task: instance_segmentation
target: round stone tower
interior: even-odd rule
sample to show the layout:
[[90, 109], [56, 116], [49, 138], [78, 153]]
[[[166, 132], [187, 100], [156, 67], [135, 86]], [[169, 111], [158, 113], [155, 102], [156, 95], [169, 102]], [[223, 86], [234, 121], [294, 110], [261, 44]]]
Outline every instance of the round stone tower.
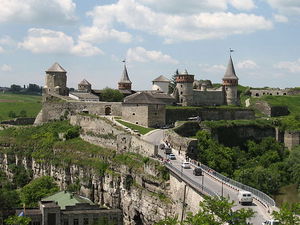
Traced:
[[228, 64], [227, 69], [223, 78], [223, 87], [225, 95], [225, 103], [228, 105], [238, 105], [237, 86], [238, 88], [238, 78], [236, 75], [233, 63], [231, 56], [230, 57]]
[[57, 63], [55, 63], [46, 71], [46, 84], [44, 88], [44, 93], [48, 94], [50, 93], [67, 96], [69, 93], [68, 89], [66, 85], [67, 81], [66, 71]]
[[176, 75], [176, 88], [178, 92], [179, 102], [183, 106], [189, 106], [193, 105], [193, 89], [194, 75], [188, 74], [187, 70], [186, 69], [183, 73], [179, 74]]

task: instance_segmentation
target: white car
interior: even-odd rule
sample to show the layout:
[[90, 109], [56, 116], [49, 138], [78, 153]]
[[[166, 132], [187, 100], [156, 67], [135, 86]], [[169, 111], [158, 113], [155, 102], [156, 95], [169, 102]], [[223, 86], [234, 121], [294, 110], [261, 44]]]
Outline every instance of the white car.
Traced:
[[167, 155], [168, 159], [172, 160], [176, 160], [176, 156], [172, 153], [168, 155], [168, 157]]
[[185, 161], [185, 163], [184, 161], [181, 165], [182, 168], [186, 169], [190, 169], [191, 168], [190, 163]]
[[279, 221], [277, 220], [267, 220], [263, 222], [262, 225], [279, 225]]
[[249, 203], [247, 204], [252, 204], [253, 200], [253, 198], [252, 193], [248, 191], [242, 191], [244, 190], [240, 191], [239, 191], [238, 195], [238, 199], [240, 204]]

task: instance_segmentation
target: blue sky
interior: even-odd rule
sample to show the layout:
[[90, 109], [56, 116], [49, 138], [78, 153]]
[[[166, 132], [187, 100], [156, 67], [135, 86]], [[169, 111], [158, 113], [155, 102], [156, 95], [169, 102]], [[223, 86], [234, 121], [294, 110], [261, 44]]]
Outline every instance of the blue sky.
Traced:
[[126, 58], [129, 76], [133, 84], [133, 89], [140, 90], [150, 89], [152, 80], [160, 75], [164, 75], [170, 78], [176, 69], [180, 71], [186, 69], [198, 79], [211, 79], [214, 83], [221, 82], [228, 60], [230, 47], [235, 50], [232, 55], [240, 84], [255, 87], [291, 87], [300, 86], [300, 0], [294, 0], [114, 0], [5, 0], [0, 0], [0, 86], [8, 86], [13, 83], [21, 85], [31, 83], [44, 84], [44, 71], [55, 62], [59, 62], [68, 72], [68, 87], [75, 87], [84, 78], [93, 84], [93, 88], [116, 87], [121, 75], [123, 66], [121, 61]]

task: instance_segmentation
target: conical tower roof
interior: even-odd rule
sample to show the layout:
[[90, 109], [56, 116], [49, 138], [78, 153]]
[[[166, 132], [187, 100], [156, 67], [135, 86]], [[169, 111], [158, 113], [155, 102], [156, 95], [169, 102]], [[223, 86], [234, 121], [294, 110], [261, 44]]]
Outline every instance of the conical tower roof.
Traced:
[[59, 63], [55, 62], [48, 70], [45, 71], [48, 72], [65, 72], [66, 73], [67, 72]]
[[162, 75], [158, 77], [151, 82], [170, 82], [170, 80], [165, 77]]
[[122, 76], [119, 82], [120, 83], [130, 83], [131, 84], [132, 83], [129, 78], [127, 70], [126, 65], [124, 65], [124, 68]]
[[223, 80], [226, 79], [238, 80], [238, 77], [236, 75], [232, 59], [231, 55], [227, 66], [227, 68], [225, 74], [223, 78]]
[[85, 85], [92, 85], [85, 79], [84, 79], [78, 84]]

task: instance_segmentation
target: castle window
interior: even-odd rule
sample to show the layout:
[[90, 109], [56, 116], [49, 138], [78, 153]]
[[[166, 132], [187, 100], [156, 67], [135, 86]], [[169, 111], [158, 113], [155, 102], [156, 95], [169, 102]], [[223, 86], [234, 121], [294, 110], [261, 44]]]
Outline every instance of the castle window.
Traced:
[[79, 225], [79, 220], [78, 219], [74, 219], [73, 221], [73, 225]]
[[181, 86], [180, 84], [181, 88], [183, 87], [182, 83]]
[[181, 90], [180, 94], [182, 95], [183, 93]]
[[278, 91], [277, 94], [278, 95], [279, 95]]
[[63, 225], [69, 225], [68, 220], [69, 219], [64, 219]]
[[[259, 96], [259, 93], [256, 93], [256, 96]], [[264, 93], [263, 92], [263, 94], [264, 94]]]
[[154, 113], [154, 115], [157, 115], [157, 113]]
[[269, 94], [272, 95], [272, 93]]
[[89, 219], [88, 218], [84, 218], [83, 221], [83, 225], [88, 225], [89, 223]]
[[136, 106], [139, 106], [137, 103]]
[[138, 124], [140, 123], [136, 122], [134, 123]]
[[132, 113], [132, 115], [135, 115], [135, 113]]
[[283, 95], [286, 95], [286, 93], [283, 93]]

